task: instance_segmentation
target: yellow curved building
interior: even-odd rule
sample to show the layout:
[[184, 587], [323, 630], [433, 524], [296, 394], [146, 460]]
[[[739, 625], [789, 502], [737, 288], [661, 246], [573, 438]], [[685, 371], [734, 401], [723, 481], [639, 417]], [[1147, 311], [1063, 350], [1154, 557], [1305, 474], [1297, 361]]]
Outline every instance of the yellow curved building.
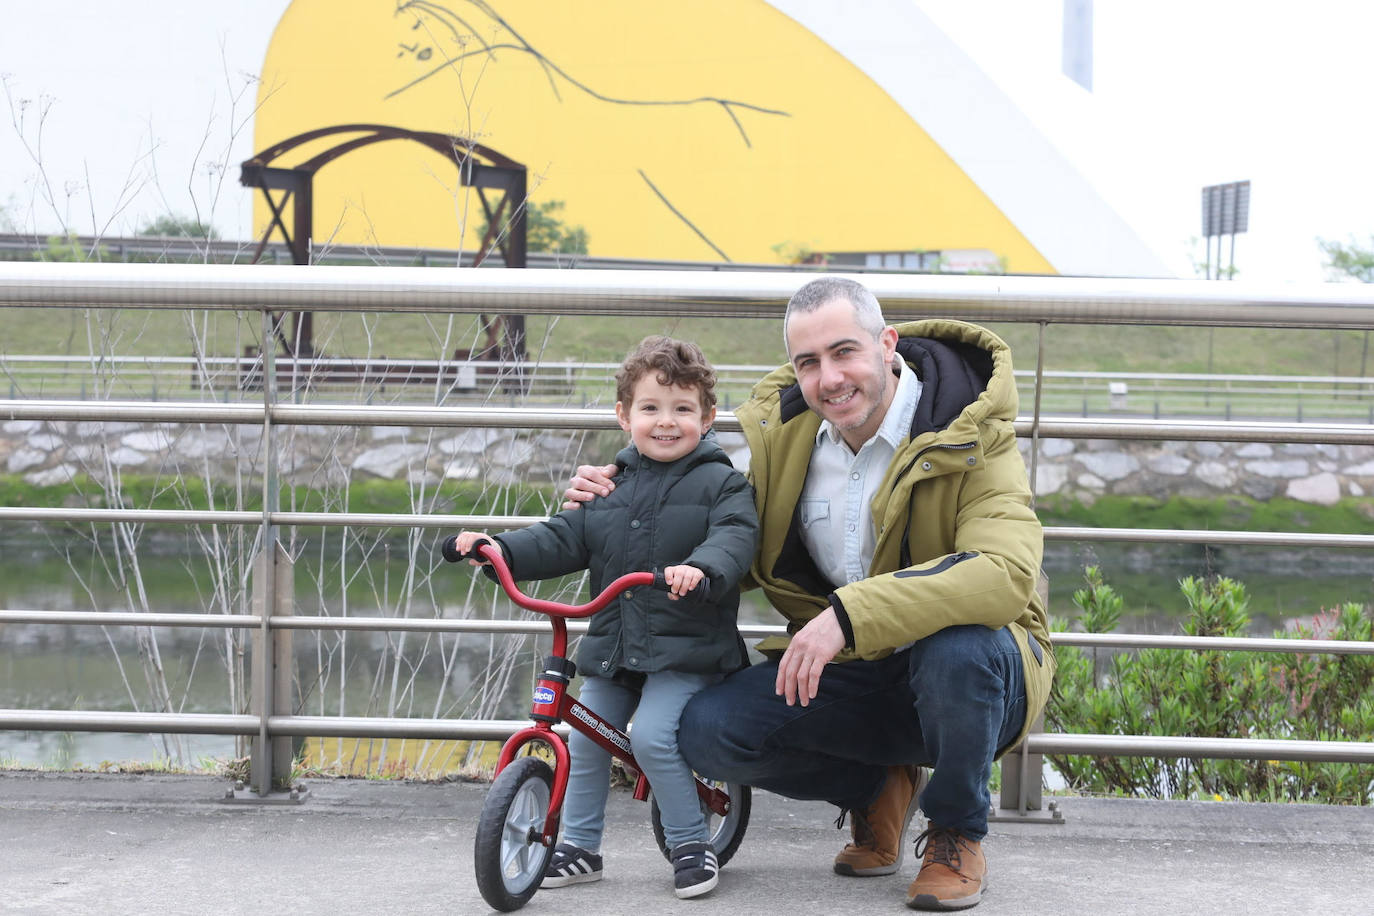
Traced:
[[[266, 58], [255, 123], [257, 150], [308, 130], [344, 123], [375, 123], [465, 136], [527, 166], [532, 201], [564, 200], [563, 219], [587, 229], [594, 256], [770, 263], [808, 252], [984, 251], [1010, 272], [1163, 275], [1159, 261], [958, 49], [909, 2], [832, 3], [821, 0], [699, 0], [670, 4], [625, 0], [443, 0], [394, 4], [367, 0], [293, 0], [275, 30]], [[460, 187], [452, 164], [414, 144], [387, 141], [345, 156], [320, 170], [314, 185], [314, 242], [476, 248], [482, 211], [476, 195]], [[261, 233], [271, 215], [259, 199], [254, 217]], [[298, 151], [302, 160], [323, 147]]]

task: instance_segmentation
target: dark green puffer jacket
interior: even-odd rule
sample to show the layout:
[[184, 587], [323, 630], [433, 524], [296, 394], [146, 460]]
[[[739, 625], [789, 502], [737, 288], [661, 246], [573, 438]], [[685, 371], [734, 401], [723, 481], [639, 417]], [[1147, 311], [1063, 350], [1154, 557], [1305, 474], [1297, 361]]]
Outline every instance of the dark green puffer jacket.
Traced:
[[497, 535], [517, 580], [546, 579], [589, 568], [593, 595], [624, 573], [688, 564], [703, 570], [710, 579], [710, 604], [670, 599], [666, 592], [649, 588], [633, 589], [590, 618], [588, 634], [582, 639], [575, 660], [582, 674], [608, 676], [620, 669], [649, 673], [665, 670], [699, 673], [729, 672], [748, 665], [747, 653], [737, 631], [739, 584], [754, 556], [758, 526], [752, 487], [711, 437], [705, 438], [692, 453], [666, 464], [644, 457], [632, 446], [621, 451], [615, 460], [621, 467], [613, 493], [530, 527]]

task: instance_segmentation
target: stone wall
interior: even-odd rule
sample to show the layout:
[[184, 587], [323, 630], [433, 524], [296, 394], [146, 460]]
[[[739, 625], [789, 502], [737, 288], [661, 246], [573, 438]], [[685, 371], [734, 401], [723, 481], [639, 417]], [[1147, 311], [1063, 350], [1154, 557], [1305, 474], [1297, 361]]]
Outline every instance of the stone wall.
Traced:
[[[1262, 502], [1279, 496], [1319, 505], [1332, 505], [1344, 497], [1364, 497], [1374, 491], [1374, 446], [1238, 443], [1042, 439], [1035, 474], [1036, 496], [1063, 494], [1088, 502], [1103, 494], [1126, 495], [1213, 497], [1228, 494], [1242, 494]], [[1030, 468], [1030, 442], [1021, 440], [1022, 452]]]
[[[564, 479], [575, 464], [588, 436], [574, 432], [428, 428], [303, 426], [279, 430], [278, 474], [287, 483], [324, 487], [375, 478], [438, 482], [444, 479], [479, 479], [498, 485], [522, 480], [537, 481]], [[262, 429], [258, 426], [201, 426], [161, 423], [12, 420], [0, 425], [0, 468], [38, 486], [59, 485], [82, 473], [101, 480], [109, 473], [176, 474], [231, 482], [241, 473], [254, 474], [263, 467]]]
[[[1327, 506], [1344, 497], [1365, 497], [1374, 492], [1374, 446], [1295, 445], [1042, 439], [1034, 484], [1038, 497], [1064, 493], [1089, 502], [1102, 494], [1205, 497], [1239, 493], [1261, 501], [1280, 496]], [[621, 442], [619, 433], [586, 435], [572, 432], [384, 427], [283, 427], [279, 472], [286, 482], [322, 486], [373, 478], [421, 480], [483, 479], [497, 485], [523, 479], [535, 483], [564, 481], [579, 461], [605, 460]], [[59, 485], [80, 472], [100, 478], [109, 470], [146, 474], [182, 474], [232, 480], [236, 474], [262, 467], [260, 426], [199, 426], [110, 422], [11, 420], [0, 425], [0, 467], [34, 485]], [[740, 434], [721, 434], [721, 442], [739, 467], [748, 459]], [[1030, 441], [1021, 440], [1022, 451], [1030, 467]]]

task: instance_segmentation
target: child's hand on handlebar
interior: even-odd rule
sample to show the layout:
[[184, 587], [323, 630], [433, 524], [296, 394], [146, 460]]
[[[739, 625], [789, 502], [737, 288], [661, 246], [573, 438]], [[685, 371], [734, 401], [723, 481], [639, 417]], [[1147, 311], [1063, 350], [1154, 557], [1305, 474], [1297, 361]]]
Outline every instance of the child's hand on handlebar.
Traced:
[[[492, 538], [481, 532], [465, 531], [455, 537], [454, 546], [459, 556], [470, 554], [482, 543], [496, 544]], [[488, 560], [477, 558], [470, 558], [468, 564], [475, 567], [489, 565]]]
[[668, 587], [669, 596], [670, 600], [677, 600], [681, 596], [687, 595], [701, 582], [705, 575], [701, 569], [688, 565], [679, 565], [665, 568], [663, 572], [664, 579]]

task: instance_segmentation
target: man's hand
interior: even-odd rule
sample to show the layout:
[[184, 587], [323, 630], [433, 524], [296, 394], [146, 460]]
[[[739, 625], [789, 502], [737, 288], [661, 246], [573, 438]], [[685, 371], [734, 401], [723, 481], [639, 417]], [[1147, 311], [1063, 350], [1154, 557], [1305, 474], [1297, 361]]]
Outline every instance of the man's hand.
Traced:
[[669, 566], [664, 569], [664, 579], [669, 588], [669, 600], [677, 600], [681, 596], [685, 596], [702, 581], [705, 574], [701, 569], [688, 565]]
[[596, 466], [582, 465], [577, 467], [576, 472], [564, 494], [565, 500], [562, 504], [562, 509], [579, 509], [582, 503], [588, 502], [595, 498], [607, 496], [616, 487], [611, 478], [617, 470], [615, 463], [604, 466]]
[[827, 608], [803, 627], [792, 639], [780, 662], [775, 687], [776, 694], [785, 697], [788, 705], [795, 705], [799, 701], [802, 706], [808, 706], [818, 693], [820, 677], [826, 664], [830, 662], [844, 646], [844, 636], [833, 608]]

